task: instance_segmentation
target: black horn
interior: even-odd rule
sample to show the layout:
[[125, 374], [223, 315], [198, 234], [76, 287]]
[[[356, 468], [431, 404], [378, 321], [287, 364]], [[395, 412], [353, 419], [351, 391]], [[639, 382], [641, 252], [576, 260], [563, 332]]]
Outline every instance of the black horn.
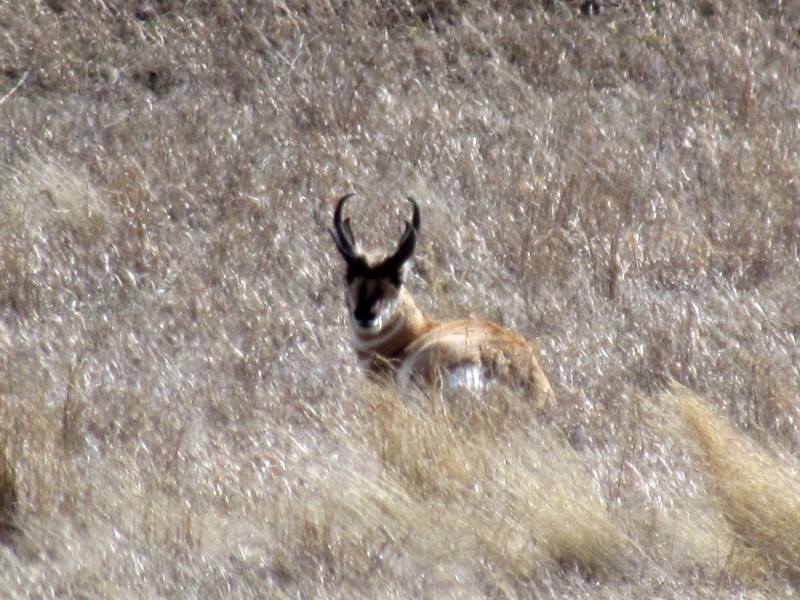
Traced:
[[411, 222], [406, 221], [406, 226], [403, 234], [393, 255], [387, 258], [383, 265], [388, 269], [394, 271], [399, 271], [402, 266], [412, 255], [415, 247], [416, 237], [420, 228], [420, 213], [418, 205], [413, 198], [409, 197], [406, 199], [413, 205], [413, 214]]
[[350, 262], [358, 258], [358, 253], [355, 248], [355, 244], [349, 221], [349, 219], [342, 220], [342, 216], [343, 208], [347, 200], [355, 194], [350, 193], [343, 196], [339, 199], [334, 213], [333, 222], [334, 228], [330, 232], [338, 249], [346, 261]]

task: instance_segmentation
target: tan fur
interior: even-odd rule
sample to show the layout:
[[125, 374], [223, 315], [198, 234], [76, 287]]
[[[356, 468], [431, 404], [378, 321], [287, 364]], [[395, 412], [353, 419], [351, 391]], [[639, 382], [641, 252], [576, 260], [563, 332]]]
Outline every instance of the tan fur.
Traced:
[[[354, 346], [360, 362], [373, 375], [395, 377], [400, 373], [406, 373], [416, 384], [441, 385], [448, 371], [464, 366], [479, 365], [489, 379], [525, 388], [532, 402], [539, 408], [547, 408], [555, 403], [554, 392], [538, 361], [534, 348], [523, 338], [514, 332], [488, 321], [470, 319], [441, 322], [429, 319], [419, 310], [405, 287], [399, 290], [399, 306], [395, 317], [375, 335], [354, 334]], [[378, 345], [367, 350], [359, 348], [360, 343], [368, 343], [379, 338], [395, 326], [397, 331]]]

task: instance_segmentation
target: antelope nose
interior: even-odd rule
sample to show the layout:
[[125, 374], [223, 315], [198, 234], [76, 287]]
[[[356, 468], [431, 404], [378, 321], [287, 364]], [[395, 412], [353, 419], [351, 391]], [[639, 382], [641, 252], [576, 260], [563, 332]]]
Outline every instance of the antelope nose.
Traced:
[[353, 318], [357, 325], [361, 327], [366, 327], [370, 326], [374, 322], [377, 317], [377, 314], [373, 312], [370, 308], [360, 307], [353, 311]]
[[354, 320], [357, 326], [361, 328], [370, 328], [374, 322], [374, 318], [367, 318], [355, 317]]

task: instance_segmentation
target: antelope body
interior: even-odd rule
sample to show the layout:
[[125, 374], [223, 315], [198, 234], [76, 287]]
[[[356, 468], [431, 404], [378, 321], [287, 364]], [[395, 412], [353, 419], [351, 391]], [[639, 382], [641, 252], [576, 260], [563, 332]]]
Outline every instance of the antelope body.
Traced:
[[438, 321], [426, 317], [419, 309], [403, 283], [405, 266], [413, 253], [420, 224], [419, 208], [413, 199], [408, 198], [413, 207], [412, 223], [406, 222], [406, 228], [395, 252], [380, 262], [357, 249], [348, 219], [341, 219], [344, 206], [351, 193], [339, 199], [334, 215], [332, 235], [339, 251], [346, 262], [347, 304], [352, 330], [352, 344], [360, 364], [372, 375], [387, 376], [406, 382], [451, 387], [463, 387], [479, 390], [497, 381], [525, 388], [534, 404], [542, 408], [553, 405], [554, 395], [548, 380], [540, 366], [534, 348], [518, 334], [492, 322], [474, 319]]

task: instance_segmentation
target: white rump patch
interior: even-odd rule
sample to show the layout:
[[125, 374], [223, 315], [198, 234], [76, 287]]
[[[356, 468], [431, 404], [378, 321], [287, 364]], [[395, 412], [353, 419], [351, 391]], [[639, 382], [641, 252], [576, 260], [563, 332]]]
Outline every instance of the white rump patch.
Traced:
[[452, 389], [459, 388], [465, 388], [475, 392], [485, 390], [489, 382], [482, 367], [477, 364], [466, 364], [454, 368], [447, 371], [446, 376], [445, 383], [447, 387]]

